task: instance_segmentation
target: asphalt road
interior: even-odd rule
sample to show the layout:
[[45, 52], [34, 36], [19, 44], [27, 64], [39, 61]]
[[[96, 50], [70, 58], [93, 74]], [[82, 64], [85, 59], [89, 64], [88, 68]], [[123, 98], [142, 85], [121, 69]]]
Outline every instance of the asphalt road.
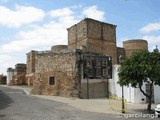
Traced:
[[[0, 86], [0, 120], [117, 120], [122, 116], [113, 115], [101, 114], [97, 113], [85, 112], [82, 111], [67, 105], [63, 103], [57, 102], [52, 101], [27, 95], [21, 90], [17, 89], [13, 89]], [[133, 118], [129, 120], [134, 120], [139, 119], [137, 118]], [[150, 120], [150, 118], [144, 118], [146, 120]], [[122, 117], [122, 119], [127, 119], [123, 117]], [[138, 118], [140, 119], [142, 119], [142, 118]]]
[[12, 89], [4, 87], [0, 87], [0, 120], [106, 120], [110, 118], [109, 116], [102, 114], [95, 113], [83, 112], [79, 110], [62, 103], [52, 101], [39, 98], [27, 95], [21, 90], [17, 89]]

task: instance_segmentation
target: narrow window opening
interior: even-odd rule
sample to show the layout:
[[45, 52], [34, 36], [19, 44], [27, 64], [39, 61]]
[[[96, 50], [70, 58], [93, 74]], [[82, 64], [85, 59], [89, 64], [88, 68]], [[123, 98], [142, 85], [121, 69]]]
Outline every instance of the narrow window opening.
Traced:
[[49, 77], [49, 85], [54, 85], [55, 83], [55, 77]]

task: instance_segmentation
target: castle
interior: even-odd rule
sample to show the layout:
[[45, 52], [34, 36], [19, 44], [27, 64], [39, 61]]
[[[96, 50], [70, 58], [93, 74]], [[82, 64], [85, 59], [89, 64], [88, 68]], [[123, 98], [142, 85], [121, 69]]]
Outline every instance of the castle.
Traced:
[[90, 97], [90, 98], [105, 97], [109, 96], [109, 86], [108, 79], [102, 77], [91, 79], [90, 77], [87, 84], [87, 80], [83, 77], [84, 70], [84, 64], [81, 60], [82, 56], [87, 55], [98, 55], [102, 57], [107, 56], [111, 56], [112, 60], [112, 64], [114, 65], [119, 63], [118, 58], [121, 55], [128, 57], [130, 56], [131, 52], [141, 49], [147, 49], [148, 45], [146, 40], [133, 40], [124, 42], [124, 48], [120, 48], [116, 46], [116, 25], [114, 25], [98, 21], [91, 19], [87, 18], [67, 29], [68, 31], [68, 45], [61, 45], [51, 46], [51, 50], [45, 51], [32, 51], [27, 54], [27, 79], [29, 84], [33, 84], [33, 88], [32, 93], [35, 94], [56, 95], [60, 96], [85, 98]]
[[[117, 47], [116, 42], [116, 25], [106, 23], [95, 20], [89, 18], [85, 18], [85, 19], [67, 29], [68, 31], [68, 45], [60, 45], [52, 46], [51, 50], [41, 51], [37, 51], [33, 50], [27, 54], [27, 63], [26, 80], [29, 85], [33, 85], [32, 94], [36, 94], [53, 95], [69, 97], [88, 98], [100, 98], [107, 97], [112, 94], [111, 86], [113, 79], [115, 79], [114, 72], [114, 65], [119, 64], [119, 56], [121, 55], [128, 58], [133, 53], [131, 52], [137, 51], [141, 49], [148, 49], [148, 44], [146, 40], [137, 39], [135, 40], [128, 40], [123, 42], [123, 48]], [[90, 70], [87, 72], [95, 74], [94, 78], [91, 74], [87, 79], [84, 74], [86, 71], [85, 67], [89, 63], [87, 70]], [[87, 64], [84, 61], [84, 56], [89, 56], [90, 60]], [[103, 62], [109, 62], [109, 60], [112, 60], [112, 64], [108, 64], [108, 66], [103, 66]], [[100, 61], [99, 66], [91, 66], [97, 64], [92, 60]], [[99, 60], [96, 59], [98, 55]], [[108, 76], [112, 74], [112, 77]]]

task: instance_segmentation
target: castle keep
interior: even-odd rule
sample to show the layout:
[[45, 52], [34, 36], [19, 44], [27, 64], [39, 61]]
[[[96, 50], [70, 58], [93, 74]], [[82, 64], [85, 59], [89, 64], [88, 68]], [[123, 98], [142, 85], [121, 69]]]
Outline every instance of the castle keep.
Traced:
[[[87, 18], [67, 29], [68, 31], [68, 45], [60, 45], [52, 46], [50, 50], [42, 51], [36, 51], [32, 50], [31, 52], [27, 53], [27, 72], [26, 77], [28, 85], [33, 85], [32, 94], [36, 94], [53, 95], [69, 97], [88, 98], [100, 98], [109, 96], [110, 92], [108, 91], [110, 86], [108, 82], [112, 80], [110, 75], [112, 71], [112, 65], [118, 64], [118, 57], [121, 55], [128, 57], [130, 56], [131, 52], [136, 50], [143, 49], [147, 49], [147, 42], [144, 40], [136, 40], [131, 42], [127, 41], [123, 43], [125, 48], [116, 47], [116, 25], [114, 25]], [[84, 76], [86, 65], [89, 73], [94, 73], [95, 77], [87, 75], [87, 77]], [[84, 63], [85, 56], [89, 56], [91, 60]], [[138, 45], [140, 41], [141, 45]], [[92, 65], [96, 65], [93, 67], [92, 69]]]
[[92, 19], [85, 19], [83, 20], [77, 24], [73, 26], [68, 29], [68, 48], [73, 48], [85, 50], [87, 52], [92, 52], [100, 54], [112, 56], [113, 64], [116, 64], [117, 62], [117, 56], [116, 39], [116, 25], [114, 25], [97, 21]]

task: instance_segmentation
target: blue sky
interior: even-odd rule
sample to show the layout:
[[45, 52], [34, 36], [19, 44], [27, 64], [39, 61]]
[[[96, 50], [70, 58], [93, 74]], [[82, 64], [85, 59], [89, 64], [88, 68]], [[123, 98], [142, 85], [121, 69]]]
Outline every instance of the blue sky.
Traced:
[[160, 13], [159, 15], [160, 7], [160, 0], [0, 0], [0, 73], [6, 74], [7, 67], [14, 67], [18, 63], [26, 63], [26, 54], [32, 50], [49, 50], [53, 45], [62, 44], [67, 44], [67, 28], [87, 17], [99, 20], [105, 22], [117, 25], [117, 33], [116, 31], [117, 39], [117, 46], [122, 46], [122, 41], [130, 39], [146, 39], [149, 44], [149, 50], [152, 51], [155, 47], [156, 44], [160, 50]]

